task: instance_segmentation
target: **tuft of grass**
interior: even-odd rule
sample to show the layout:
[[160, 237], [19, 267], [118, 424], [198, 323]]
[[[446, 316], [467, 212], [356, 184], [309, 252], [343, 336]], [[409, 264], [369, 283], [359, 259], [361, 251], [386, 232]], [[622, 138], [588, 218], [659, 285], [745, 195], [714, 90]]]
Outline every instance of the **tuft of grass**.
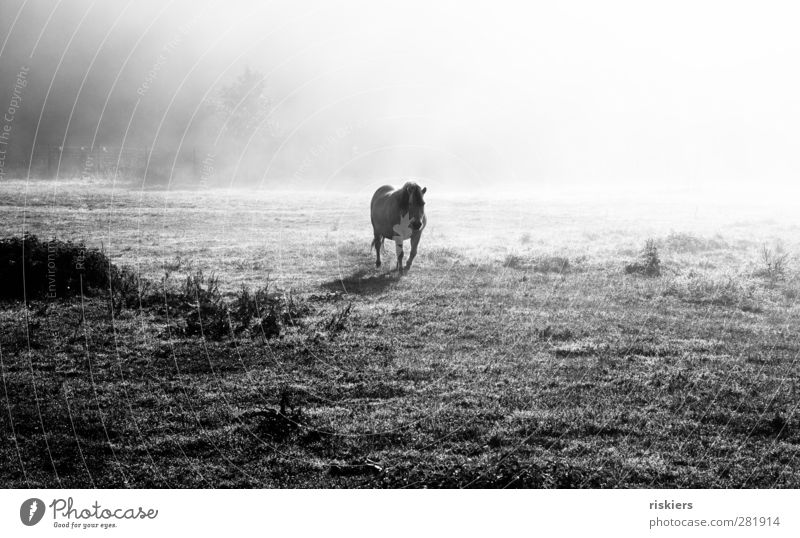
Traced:
[[754, 276], [763, 277], [773, 281], [781, 279], [785, 277], [787, 271], [787, 267], [789, 259], [789, 254], [782, 251], [782, 249], [779, 244], [775, 249], [770, 249], [765, 243], [762, 247], [760, 260], [761, 264], [759, 268], [754, 272]]
[[270, 292], [268, 285], [253, 291], [246, 285], [243, 284], [230, 306], [230, 314], [235, 333], [253, 329], [255, 325], [262, 323], [264, 319], [271, 316], [277, 321], [277, 315], [275, 315], [275, 309], [279, 302], [279, 297], [275, 294]]
[[656, 242], [652, 239], [647, 239], [643, 248], [637, 261], [627, 264], [624, 269], [626, 274], [637, 274], [652, 277], [661, 276], [661, 263]]
[[222, 302], [222, 294], [220, 288], [219, 278], [213, 273], [206, 277], [202, 270], [198, 270], [193, 274], [187, 276], [178, 292], [186, 302], [202, 305], [213, 304], [218, 304]]
[[219, 340], [229, 333], [229, 323], [230, 309], [223, 301], [219, 285], [219, 278], [212, 273], [207, 278], [200, 269], [195, 274], [187, 276], [178, 292], [184, 303], [190, 310], [185, 318], [186, 324], [185, 335], [192, 336], [199, 335], [214, 340]]
[[338, 308], [325, 320], [321, 324], [321, 328], [326, 332], [333, 335], [346, 330], [348, 326], [348, 320], [351, 314], [352, 308], [352, 301], [346, 305]]
[[117, 315], [124, 309], [131, 309], [152, 302], [155, 290], [152, 282], [146, 279], [142, 278], [131, 270], [124, 268], [117, 271], [111, 271], [115, 276], [111, 286], [111, 307]]

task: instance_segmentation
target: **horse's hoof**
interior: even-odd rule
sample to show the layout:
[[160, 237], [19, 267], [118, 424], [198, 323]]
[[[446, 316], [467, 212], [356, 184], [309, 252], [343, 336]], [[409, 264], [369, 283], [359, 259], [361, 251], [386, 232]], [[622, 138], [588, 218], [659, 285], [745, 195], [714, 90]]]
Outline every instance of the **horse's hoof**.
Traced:
[[376, 261], [376, 265], [375, 263], [376, 268], [380, 268], [381, 266], [381, 261]]

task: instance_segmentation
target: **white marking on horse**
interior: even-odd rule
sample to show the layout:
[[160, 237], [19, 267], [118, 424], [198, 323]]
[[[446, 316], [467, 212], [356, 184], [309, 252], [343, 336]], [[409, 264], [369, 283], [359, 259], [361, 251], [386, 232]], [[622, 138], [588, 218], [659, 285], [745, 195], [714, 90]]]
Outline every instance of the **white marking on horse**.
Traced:
[[402, 241], [406, 240], [410, 238], [413, 232], [410, 226], [410, 219], [408, 213], [401, 216], [400, 223], [393, 226], [393, 230], [395, 233], [393, 240], [402, 244]]

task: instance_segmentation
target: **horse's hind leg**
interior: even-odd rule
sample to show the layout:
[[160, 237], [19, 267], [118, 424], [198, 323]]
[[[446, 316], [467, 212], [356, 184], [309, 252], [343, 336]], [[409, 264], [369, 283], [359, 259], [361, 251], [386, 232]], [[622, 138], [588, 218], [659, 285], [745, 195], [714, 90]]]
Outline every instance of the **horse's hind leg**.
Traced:
[[380, 253], [383, 240], [382, 236], [379, 234], [375, 234], [373, 242], [376, 252], [376, 268], [381, 268], [381, 258]]

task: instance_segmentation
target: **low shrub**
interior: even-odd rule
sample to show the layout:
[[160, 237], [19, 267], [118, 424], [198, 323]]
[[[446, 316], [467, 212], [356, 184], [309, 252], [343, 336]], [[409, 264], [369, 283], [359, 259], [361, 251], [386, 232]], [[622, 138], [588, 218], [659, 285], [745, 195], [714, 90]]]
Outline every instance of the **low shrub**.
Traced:
[[661, 263], [656, 242], [652, 239], [648, 239], [645, 244], [640, 254], [639, 260], [626, 265], [624, 269], [626, 274], [637, 274], [647, 276], [660, 276], [661, 272]]

